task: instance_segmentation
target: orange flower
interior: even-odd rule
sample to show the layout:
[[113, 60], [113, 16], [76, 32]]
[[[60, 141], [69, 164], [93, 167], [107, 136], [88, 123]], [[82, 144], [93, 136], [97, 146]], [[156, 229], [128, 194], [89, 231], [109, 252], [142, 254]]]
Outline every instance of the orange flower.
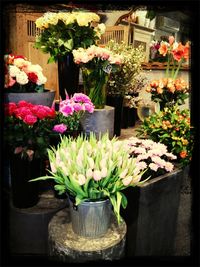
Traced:
[[164, 56], [166, 56], [166, 55], [168, 51], [168, 44], [164, 42], [161, 42], [160, 48], [159, 49], [159, 53]]
[[162, 78], [162, 82], [164, 87], [166, 87], [168, 82], [168, 79], [166, 78]]
[[176, 88], [175, 88], [174, 84], [170, 83], [168, 83], [167, 87], [169, 92], [174, 93]]
[[190, 59], [189, 58], [189, 55], [190, 45], [188, 41], [184, 47], [184, 55], [183, 55], [186, 60]]
[[151, 92], [151, 88], [152, 87], [148, 86], [147, 85], [146, 92], [150, 92], [149, 93]]
[[189, 142], [185, 139], [182, 139], [182, 141], [183, 145], [187, 145], [188, 143]]
[[158, 81], [157, 80], [153, 80], [150, 84], [151, 87], [157, 87], [158, 85]]
[[184, 151], [181, 151], [179, 155], [180, 155], [181, 158], [185, 158], [187, 155], [187, 151], [183, 150]]
[[172, 54], [174, 59], [179, 62], [183, 57], [184, 59], [184, 52], [185, 46], [182, 45], [182, 43], [179, 43], [176, 49], [172, 50]]
[[157, 87], [157, 92], [158, 94], [162, 94], [163, 93], [163, 89], [159, 87]]

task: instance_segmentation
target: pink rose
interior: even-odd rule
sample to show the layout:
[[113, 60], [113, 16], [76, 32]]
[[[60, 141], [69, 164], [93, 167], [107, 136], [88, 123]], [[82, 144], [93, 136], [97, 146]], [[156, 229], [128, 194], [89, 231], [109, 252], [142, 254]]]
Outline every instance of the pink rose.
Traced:
[[55, 125], [53, 128], [53, 131], [57, 132], [62, 134], [63, 133], [67, 130], [67, 126], [64, 124], [57, 124], [59, 125]]
[[29, 108], [25, 107], [19, 107], [19, 108], [15, 110], [15, 116], [18, 118], [22, 118], [23, 119], [28, 115], [33, 115]]
[[33, 115], [26, 115], [24, 119], [23, 120], [26, 124], [30, 125], [30, 126], [37, 122], [37, 117]]

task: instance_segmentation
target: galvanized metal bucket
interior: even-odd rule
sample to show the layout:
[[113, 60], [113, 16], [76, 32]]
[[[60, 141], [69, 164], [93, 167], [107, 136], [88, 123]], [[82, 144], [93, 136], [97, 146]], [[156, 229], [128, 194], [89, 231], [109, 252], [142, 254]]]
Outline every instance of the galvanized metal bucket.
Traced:
[[111, 209], [111, 204], [109, 199], [105, 199], [107, 200], [97, 201], [86, 201], [76, 206], [70, 201], [70, 211], [72, 226], [73, 231], [78, 235], [91, 238], [95, 238], [105, 235], [108, 230], [110, 225]]

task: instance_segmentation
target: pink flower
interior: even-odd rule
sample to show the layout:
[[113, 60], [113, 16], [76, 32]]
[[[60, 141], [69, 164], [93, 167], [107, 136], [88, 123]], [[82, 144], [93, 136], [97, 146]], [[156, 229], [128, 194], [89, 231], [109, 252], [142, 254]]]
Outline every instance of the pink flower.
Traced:
[[150, 169], [154, 171], [157, 171], [159, 167], [158, 165], [154, 163], [150, 163], [149, 166]]
[[122, 182], [124, 186], [128, 186], [132, 181], [132, 176], [129, 176], [127, 177], [123, 179], [122, 178]]
[[175, 40], [174, 36], [169, 36], [169, 44], [172, 45], [173, 44]]
[[73, 105], [68, 104], [64, 106], [62, 106], [60, 107], [60, 111], [64, 116], [68, 116], [73, 114], [74, 110], [75, 109], [71, 106]]
[[55, 125], [53, 128], [53, 131], [57, 132], [62, 134], [63, 133], [67, 130], [67, 126], [64, 124], [57, 124], [59, 125]]
[[96, 169], [93, 173], [93, 177], [95, 181], [98, 181], [102, 178], [101, 171], [97, 170]]
[[18, 118], [24, 119], [27, 115], [33, 115], [29, 108], [25, 107], [21, 107], [15, 110], [15, 116]]
[[84, 105], [86, 111], [90, 112], [88, 113], [93, 113], [94, 111], [94, 105], [91, 103], [92, 104], [86, 103]]
[[81, 111], [84, 110], [84, 106], [83, 106], [79, 103], [74, 103], [73, 107], [75, 112]]
[[91, 102], [90, 98], [86, 95], [82, 93], [75, 93], [72, 98], [73, 101], [76, 102], [87, 103], [91, 103]]
[[30, 108], [35, 106], [31, 103], [23, 100], [22, 100], [20, 101], [19, 101], [17, 105], [19, 106], [17, 107], [27, 107]]
[[37, 122], [37, 117], [33, 115], [26, 115], [24, 119], [23, 120], [26, 124], [30, 125], [30, 126]]

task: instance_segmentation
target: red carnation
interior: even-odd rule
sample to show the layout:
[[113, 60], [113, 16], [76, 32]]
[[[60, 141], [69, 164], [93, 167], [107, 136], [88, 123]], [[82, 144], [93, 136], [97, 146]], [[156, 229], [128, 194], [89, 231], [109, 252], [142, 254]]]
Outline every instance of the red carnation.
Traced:
[[15, 110], [15, 116], [18, 118], [22, 118], [23, 119], [28, 115], [33, 115], [31, 111], [26, 107], [21, 107]]
[[38, 79], [38, 76], [33, 72], [31, 72], [27, 74], [30, 81], [34, 83], [36, 83]]
[[23, 120], [26, 124], [30, 125], [30, 126], [37, 122], [37, 117], [33, 115], [26, 115], [24, 119]]

